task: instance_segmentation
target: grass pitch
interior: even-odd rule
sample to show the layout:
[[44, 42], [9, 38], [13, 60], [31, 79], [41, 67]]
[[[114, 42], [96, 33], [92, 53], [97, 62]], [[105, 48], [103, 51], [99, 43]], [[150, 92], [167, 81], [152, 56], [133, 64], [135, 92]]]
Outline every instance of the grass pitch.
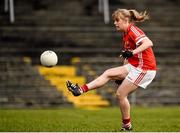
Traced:
[[[120, 112], [118, 106], [113, 108], [108, 108], [97, 110], [86, 110], [70, 108], [50, 109], [24, 109], [6, 110], [4, 109], [0, 110], [0, 132], [4, 131], [8, 132], [12, 131], [25, 132], [40, 132], [38, 131], [47, 132], [82, 132], [115, 132], [119, 131], [121, 124], [121, 119]], [[153, 108], [149, 107], [145, 108], [139, 107], [132, 107], [132, 121], [134, 129], [133, 131], [150, 132], [172, 132], [170, 131], [179, 132], [180, 130], [180, 107], [163, 107]]]

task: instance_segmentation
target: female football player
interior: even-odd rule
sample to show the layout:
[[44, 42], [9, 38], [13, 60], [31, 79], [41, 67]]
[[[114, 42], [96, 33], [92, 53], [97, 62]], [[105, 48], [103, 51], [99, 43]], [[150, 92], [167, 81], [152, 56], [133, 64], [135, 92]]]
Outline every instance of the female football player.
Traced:
[[116, 93], [119, 103], [120, 108], [122, 115], [122, 130], [128, 131], [132, 129], [130, 114], [130, 104], [127, 97], [131, 93], [135, 91], [139, 87], [145, 88], [151, 83], [154, 78], [156, 74], [156, 62], [154, 54], [152, 48], [153, 44], [151, 40], [147, 37], [143, 31], [135, 25], [135, 22], [142, 22], [150, 18], [145, 11], [140, 13], [135, 10], [117, 9], [112, 15], [116, 29], [123, 34], [123, 48], [121, 56], [124, 60], [124, 65], [119, 67], [111, 68], [107, 70], [95, 80], [80, 87], [76, 83], [76, 86], [69, 81], [67, 81], [67, 88], [72, 92], [74, 96], [78, 96], [90, 90], [99, 88], [106, 84], [110, 79], [119, 80], [123, 80], [119, 86]]

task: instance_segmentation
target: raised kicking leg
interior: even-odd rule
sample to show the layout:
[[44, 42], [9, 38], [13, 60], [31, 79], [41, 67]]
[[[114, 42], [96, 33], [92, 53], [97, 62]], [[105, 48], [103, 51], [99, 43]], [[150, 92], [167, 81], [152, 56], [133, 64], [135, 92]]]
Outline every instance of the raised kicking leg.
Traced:
[[89, 83], [86, 84], [80, 87], [76, 84], [75, 85], [73, 84], [69, 81], [66, 82], [68, 90], [72, 92], [74, 96], [78, 96], [82, 93], [86, 92], [90, 90], [96, 89], [101, 87], [105, 84], [111, 79], [124, 79], [128, 73], [127, 69], [123, 66], [119, 67], [117, 67], [106, 70], [104, 73], [94, 80]]

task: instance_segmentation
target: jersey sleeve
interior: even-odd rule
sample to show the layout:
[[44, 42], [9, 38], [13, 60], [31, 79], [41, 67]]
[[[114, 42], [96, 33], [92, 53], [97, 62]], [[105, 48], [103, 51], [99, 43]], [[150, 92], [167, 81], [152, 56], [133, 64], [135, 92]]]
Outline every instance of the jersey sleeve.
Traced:
[[131, 26], [130, 29], [129, 35], [133, 41], [134, 41], [136, 45], [140, 45], [139, 44], [143, 39], [147, 38], [143, 31], [137, 27], [133, 26]]

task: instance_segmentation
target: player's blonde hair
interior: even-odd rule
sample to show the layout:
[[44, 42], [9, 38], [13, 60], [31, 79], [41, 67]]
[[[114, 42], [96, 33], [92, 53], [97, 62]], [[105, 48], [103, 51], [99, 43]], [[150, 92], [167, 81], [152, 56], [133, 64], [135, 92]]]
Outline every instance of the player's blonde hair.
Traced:
[[116, 20], [118, 18], [123, 19], [128, 18], [129, 22], [142, 22], [149, 19], [149, 16], [146, 11], [142, 12], [139, 12], [134, 9], [129, 9], [131, 10], [125, 9], [117, 9], [112, 15], [113, 20]]

